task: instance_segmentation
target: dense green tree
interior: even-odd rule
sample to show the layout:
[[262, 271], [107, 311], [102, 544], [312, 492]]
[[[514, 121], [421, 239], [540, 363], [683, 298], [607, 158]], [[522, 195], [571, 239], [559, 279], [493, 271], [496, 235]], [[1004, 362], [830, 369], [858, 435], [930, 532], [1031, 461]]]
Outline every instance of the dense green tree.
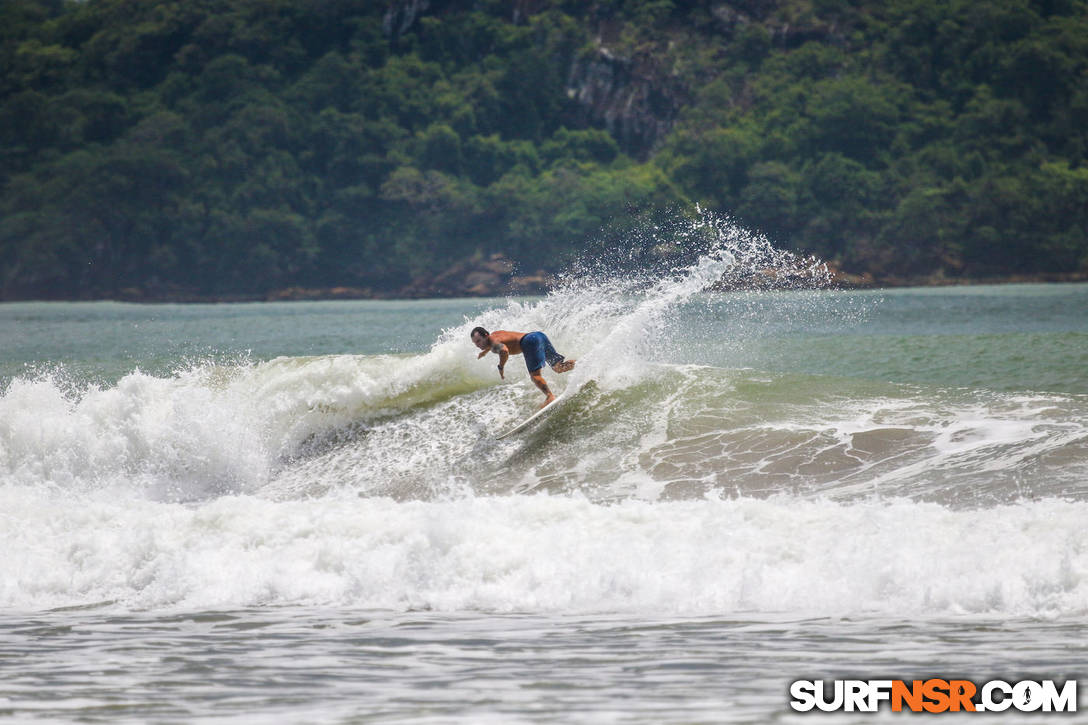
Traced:
[[1088, 0], [776, 0], [772, 2], [684, 0], [471, 0], [100, 0], [8, 0], [0, 3], [0, 298], [188, 294], [257, 296], [290, 285], [357, 286], [390, 293], [456, 264], [502, 251], [524, 270], [557, 269], [590, 245], [697, 202], [767, 232], [778, 244], [820, 255], [848, 270], [890, 279], [1088, 272]]

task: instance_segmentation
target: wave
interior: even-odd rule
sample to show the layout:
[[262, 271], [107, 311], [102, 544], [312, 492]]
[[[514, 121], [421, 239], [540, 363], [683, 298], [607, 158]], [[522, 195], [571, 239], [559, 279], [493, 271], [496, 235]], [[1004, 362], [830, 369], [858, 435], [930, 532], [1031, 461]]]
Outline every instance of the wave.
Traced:
[[[482, 421], [518, 417], [512, 386], [477, 399], [471, 393], [499, 385], [492, 365], [478, 362], [467, 339], [472, 326], [545, 329], [567, 355], [581, 359], [578, 370], [562, 382], [572, 393], [590, 382], [621, 388], [646, 375], [642, 364], [655, 358], [655, 340], [680, 305], [723, 278], [763, 266], [792, 270], [782, 279], [826, 275], [823, 267], [774, 249], [766, 240], [707, 215], [670, 231], [674, 252], [655, 254], [657, 267], [633, 273], [572, 277], [541, 301], [511, 301], [443, 332], [425, 354], [401, 356], [330, 356], [318, 358], [282, 358], [257, 364], [196, 364], [161, 378], [134, 370], [111, 386], [73, 382], [62, 370], [15, 378], [0, 395], [0, 474], [4, 481], [77, 490], [122, 486], [147, 491], [155, 498], [194, 499], [261, 488], [325, 450], [350, 448], [356, 440], [389, 438], [383, 447], [370, 446], [369, 458], [379, 464], [367, 488], [387, 487], [417, 471], [431, 471], [436, 463], [451, 468], [488, 432]], [[301, 486], [310, 492], [331, 482], [316, 479]]]
[[[820, 287], [827, 279], [821, 264], [787, 254], [727, 223], [702, 217], [682, 231], [647, 232], [638, 249], [614, 250], [537, 300], [509, 300], [442, 331], [427, 351], [402, 355], [349, 355], [181, 365], [171, 376], [132, 371], [110, 384], [88, 382], [61, 367], [13, 378], [0, 395], [0, 606], [35, 609], [72, 606], [227, 608], [282, 604], [313, 604], [396, 609], [714, 614], [767, 611], [838, 615], [854, 612], [1060, 616], [1088, 609], [1088, 542], [1082, 523], [1088, 508], [1088, 396], [915, 385], [745, 367], [742, 353], [763, 327], [866, 314], [863, 306], [838, 307], [834, 297], [802, 290], [783, 305], [766, 306], [765, 287]], [[579, 361], [573, 373], [550, 377], [566, 402], [532, 430], [500, 442], [496, 436], [533, 411], [542, 399], [513, 359], [503, 382], [490, 361], [478, 360], [467, 333], [475, 327], [546, 331], [560, 352]], [[707, 305], [724, 279], [746, 291]]]
[[[0, 484], [43, 486], [72, 492], [118, 489], [162, 501], [198, 501], [243, 492], [285, 501], [344, 489], [403, 500], [435, 498], [455, 488], [490, 494], [531, 491], [580, 492], [596, 500], [697, 498], [711, 492], [735, 496], [800, 495], [846, 500], [869, 496], [904, 497], [961, 507], [984, 506], [1040, 496], [1082, 499], [1088, 491], [1088, 396], [913, 386], [737, 367], [736, 350], [752, 346], [761, 327], [865, 314], [865, 308], [812, 292], [827, 282], [827, 271], [818, 261], [794, 256], [722, 219], [707, 215], [661, 230], [650, 228], [630, 244], [584, 261], [544, 299], [507, 301], [441, 332], [426, 352], [407, 355], [347, 355], [188, 365], [165, 377], [132, 371], [113, 385], [78, 383], [60, 369], [13, 379], [0, 394]], [[525, 417], [540, 401], [515, 357], [501, 382], [490, 359], [478, 361], [468, 333], [475, 326], [546, 331], [562, 353], [579, 361], [573, 372], [551, 378], [569, 401], [534, 430], [499, 443], [494, 436]], [[766, 305], [767, 287], [801, 288], [786, 304]], [[749, 291], [709, 304], [724, 279]], [[719, 366], [690, 364], [698, 358], [723, 361]]]
[[598, 502], [635, 496], [650, 500], [696, 498], [712, 493], [736, 496], [792, 495], [847, 500], [868, 497], [907, 497], [961, 508], [986, 506], [1035, 497], [1088, 498], [1088, 400], [1083, 396], [919, 387], [817, 376], [658, 363], [600, 369], [601, 375], [567, 381], [567, 402], [538, 426], [507, 441], [495, 438], [534, 408], [540, 395], [524, 380], [501, 384], [491, 366], [446, 348], [415, 356], [338, 356], [282, 359], [235, 367], [203, 366], [165, 379], [134, 372], [112, 387], [72, 389], [54, 376], [12, 382], [0, 398], [0, 483], [41, 486], [76, 492], [116, 488], [157, 500], [190, 501], [248, 492], [283, 501], [343, 489], [402, 500], [429, 499], [463, 488], [487, 495], [529, 491], [580, 492]]
[[329, 356], [317, 358], [281, 358], [262, 363], [237, 365], [197, 365], [164, 378], [133, 371], [113, 386], [79, 385], [56, 370], [39, 376], [13, 379], [0, 396], [0, 477], [9, 482], [49, 485], [76, 490], [127, 483], [159, 495], [186, 498], [254, 490], [316, 437], [394, 415], [481, 387], [485, 383], [466, 366], [447, 365], [441, 352], [424, 356]]
[[1088, 533], [1083, 526], [1088, 504], [1047, 500], [966, 512], [909, 501], [839, 503], [781, 497], [648, 502], [630, 499], [606, 506], [579, 496], [501, 496], [406, 502], [349, 495], [277, 503], [251, 496], [224, 497], [197, 507], [146, 501], [119, 502], [104, 496], [60, 502], [39, 489], [0, 487], [0, 516], [19, 524], [0, 528], [0, 545], [6, 551], [0, 579], [0, 607], [30, 609], [72, 606], [138, 609], [228, 609], [292, 604], [406, 610], [587, 613], [618, 612], [690, 615], [729, 615], [747, 612], [787, 612], [803, 616], [867, 614], [943, 616], [967, 613], [1035, 617], [1082, 615], [1088, 610]]

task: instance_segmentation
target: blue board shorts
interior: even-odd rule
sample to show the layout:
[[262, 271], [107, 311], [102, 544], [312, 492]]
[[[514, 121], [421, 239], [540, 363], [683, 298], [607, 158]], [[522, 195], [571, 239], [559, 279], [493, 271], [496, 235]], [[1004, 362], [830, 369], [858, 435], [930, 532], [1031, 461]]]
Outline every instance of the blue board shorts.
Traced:
[[529, 372], [533, 373], [542, 368], [546, 362], [550, 367], [564, 361], [565, 357], [557, 353], [549, 339], [543, 332], [536, 331], [524, 335], [520, 340], [520, 346], [525, 359], [526, 366]]

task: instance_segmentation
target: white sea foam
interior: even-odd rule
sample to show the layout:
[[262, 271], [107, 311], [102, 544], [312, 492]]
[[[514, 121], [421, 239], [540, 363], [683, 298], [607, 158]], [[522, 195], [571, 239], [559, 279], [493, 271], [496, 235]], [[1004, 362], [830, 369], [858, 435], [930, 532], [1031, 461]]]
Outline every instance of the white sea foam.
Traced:
[[157, 495], [191, 498], [228, 492], [250, 491], [266, 483], [281, 461], [290, 458], [307, 439], [348, 425], [377, 419], [486, 385], [467, 365], [450, 364], [449, 350], [441, 349], [419, 356], [336, 356], [274, 360], [264, 363], [229, 367], [199, 366], [162, 379], [135, 370], [110, 387], [75, 386], [53, 374], [35, 378], [17, 378], [0, 394], [0, 481], [78, 489], [122, 485], [146, 489]]
[[1021, 616], [1079, 615], [1088, 611], [1088, 504], [1046, 500], [965, 512], [912, 501], [838, 503], [787, 498], [596, 504], [580, 496], [465, 497], [427, 502], [340, 496], [277, 503], [251, 497], [225, 497], [197, 506], [93, 497], [61, 500], [38, 489], [0, 488], [0, 605], [26, 610], [107, 602], [122, 608], [230, 608], [282, 604], [316, 604], [399, 610], [411, 609], [548, 612], [628, 612], [701, 615], [780, 611], [808, 615], [990, 613]]
[[[56, 373], [12, 379], [0, 396], [0, 605], [30, 609], [112, 602], [124, 607], [195, 608], [321, 603], [372, 608], [507, 611], [625, 611], [697, 614], [780, 611], [822, 614], [979, 611], [1034, 616], [1085, 611], [1088, 540], [1081, 524], [1088, 509], [1088, 431], [1083, 397], [954, 390], [677, 364], [669, 345], [678, 310], [723, 278], [756, 275], [784, 260], [810, 282], [822, 274], [729, 227], [694, 224], [692, 234], [710, 234], [711, 244], [688, 262], [642, 274], [574, 277], [541, 301], [509, 301], [444, 331], [427, 351], [415, 355], [331, 356], [188, 367], [164, 378], [133, 371], [112, 385], [73, 384]], [[550, 377], [568, 401], [535, 430], [502, 442], [494, 438], [540, 400], [515, 359], [501, 381], [491, 359], [478, 360], [467, 333], [475, 326], [546, 331], [561, 352], [579, 361], [574, 373]]]

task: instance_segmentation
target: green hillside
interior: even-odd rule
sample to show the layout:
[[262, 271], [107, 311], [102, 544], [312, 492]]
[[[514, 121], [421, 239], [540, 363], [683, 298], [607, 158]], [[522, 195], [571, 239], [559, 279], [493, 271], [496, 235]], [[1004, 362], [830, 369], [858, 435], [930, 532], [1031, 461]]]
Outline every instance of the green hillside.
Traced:
[[851, 273], [889, 279], [1088, 274], [1088, 2], [1084, 0], [907, 0], [890, 3], [843, 0], [698, 2], [678, 0], [94, 0], [82, 2], [3, 0], [0, 17], [0, 299], [257, 295], [288, 286], [365, 288], [383, 294], [418, 290], [455, 264], [503, 253], [524, 274], [557, 270], [589, 242], [662, 212], [702, 205], [768, 234], [780, 246], [814, 253]]

